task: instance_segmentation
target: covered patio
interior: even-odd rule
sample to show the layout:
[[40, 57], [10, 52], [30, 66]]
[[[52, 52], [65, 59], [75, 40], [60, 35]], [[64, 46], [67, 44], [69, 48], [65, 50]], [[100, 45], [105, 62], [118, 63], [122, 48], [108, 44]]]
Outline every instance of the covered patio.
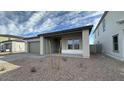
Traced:
[[90, 31], [92, 27], [93, 26], [85, 26], [87, 27], [83, 27], [72, 29], [62, 31], [47, 33], [45, 33], [41, 35], [39, 35], [40, 37], [40, 55], [44, 55], [55, 54], [59, 53], [58, 54], [74, 56], [82, 56], [82, 58], [88, 58], [90, 57], [89, 48], [89, 37]]

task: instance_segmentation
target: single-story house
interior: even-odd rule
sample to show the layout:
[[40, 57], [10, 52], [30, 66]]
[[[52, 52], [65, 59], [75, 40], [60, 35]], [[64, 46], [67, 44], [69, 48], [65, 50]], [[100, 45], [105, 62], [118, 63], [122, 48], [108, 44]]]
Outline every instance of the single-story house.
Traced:
[[88, 58], [90, 57], [89, 40], [89, 35], [91, 31], [92, 27], [92, 25], [88, 25], [90, 26], [86, 26], [70, 29], [60, 31], [45, 33], [43, 33], [37, 36], [38, 37], [29, 38], [25, 39], [27, 40], [27, 51], [31, 53], [36, 53], [42, 55], [46, 55], [50, 53], [52, 54], [57, 53], [73, 55], [80, 55], [84, 58]]
[[124, 12], [122, 11], [106, 11], [103, 15], [101, 19], [96, 27], [95, 31], [94, 32], [94, 37], [95, 35], [94, 40], [95, 38], [94, 43], [97, 44], [101, 44], [102, 46], [102, 53], [109, 56], [119, 60], [124, 61]]
[[0, 38], [0, 52], [9, 52], [16, 53], [25, 52], [26, 49], [25, 44], [26, 44], [22, 37], [11, 35], [2, 35], [1, 33]]

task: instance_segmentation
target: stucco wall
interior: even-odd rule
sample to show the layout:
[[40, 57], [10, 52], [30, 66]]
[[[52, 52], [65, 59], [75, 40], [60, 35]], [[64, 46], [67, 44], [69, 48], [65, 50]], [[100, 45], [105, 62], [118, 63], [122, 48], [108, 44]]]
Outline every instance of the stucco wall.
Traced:
[[19, 42], [13, 41], [12, 44], [12, 52], [17, 52], [15, 53], [20, 52], [26, 52], [25, 47], [25, 42]]
[[[82, 33], [71, 33], [73, 34], [69, 34], [63, 35], [61, 39], [62, 39], [61, 44], [62, 42], [62, 48], [61, 53], [66, 54], [81, 54], [82, 56]], [[72, 39], [79, 39], [80, 41], [80, 49], [78, 50], [74, 50], [68, 49], [68, 46], [67, 41]]]
[[90, 56], [90, 51], [89, 38], [89, 30], [86, 30], [82, 32], [82, 38], [83, 44], [82, 42], [83, 54], [84, 59], [85, 58], [89, 58]]
[[[96, 34], [95, 43], [99, 43], [98, 42], [102, 44], [102, 47], [103, 51], [101, 51], [105, 54], [120, 60], [124, 60], [124, 33], [123, 28], [124, 30], [124, 24], [120, 24], [117, 22], [123, 19], [124, 19], [124, 12], [116, 12], [112, 11], [114, 12], [108, 12], [105, 18], [105, 30], [103, 33], [103, 27], [102, 29], [103, 20], [97, 29], [95, 33]], [[112, 36], [115, 35], [118, 34], [119, 36], [118, 40], [119, 44], [119, 52], [117, 53], [118, 52], [113, 52], [113, 40]], [[98, 34], [98, 30], [99, 32], [99, 37]]]
[[45, 53], [45, 40], [43, 36], [41, 36], [40, 39], [40, 55], [44, 55]]
[[49, 50], [50, 52], [49, 46], [50, 48], [48, 39], [44, 38], [44, 51], [45, 49], [44, 54], [49, 54], [50, 53]]

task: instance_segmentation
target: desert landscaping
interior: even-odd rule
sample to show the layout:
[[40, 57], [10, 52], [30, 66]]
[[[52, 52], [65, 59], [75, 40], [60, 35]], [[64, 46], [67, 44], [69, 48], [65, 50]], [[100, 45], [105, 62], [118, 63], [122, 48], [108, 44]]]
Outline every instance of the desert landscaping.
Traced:
[[0, 56], [0, 64], [2, 63], [1, 61], [5, 61], [18, 67], [19, 68], [8, 71], [5, 73], [1, 73], [0, 76], [0, 80], [3, 81], [43, 81], [78, 81], [85, 81], [83, 80], [90, 81], [96, 80], [98, 81], [105, 80], [103, 81], [120, 80], [124, 80], [124, 63], [110, 58], [106, 56], [102, 55], [92, 55], [90, 59], [79, 58], [59, 56], [55, 55], [44, 57], [36, 55], [21, 53], [23, 54], [17, 54], [2, 56]]

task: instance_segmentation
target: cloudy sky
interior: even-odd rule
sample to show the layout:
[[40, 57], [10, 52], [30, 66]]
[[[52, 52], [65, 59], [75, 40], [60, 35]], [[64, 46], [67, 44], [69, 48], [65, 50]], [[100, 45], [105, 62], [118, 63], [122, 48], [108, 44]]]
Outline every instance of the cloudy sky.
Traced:
[[11, 12], [12, 11], [7, 12], [8, 11], [4, 12], [0, 12], [0, 34], [9, 34], [14, 35], [23, 36], [27, 37], [36, 36], [36, 35], [44, 32], [57, 31], [65, 29], [73, 28], [88, 25], [92, 25], [90, 24], [96, 25], [98, 22], [103, 12], [99, 11], [66, 11], [43, 11], [39, 12], [33, 11], [21, 11], [15, 12], [17, 11]]

